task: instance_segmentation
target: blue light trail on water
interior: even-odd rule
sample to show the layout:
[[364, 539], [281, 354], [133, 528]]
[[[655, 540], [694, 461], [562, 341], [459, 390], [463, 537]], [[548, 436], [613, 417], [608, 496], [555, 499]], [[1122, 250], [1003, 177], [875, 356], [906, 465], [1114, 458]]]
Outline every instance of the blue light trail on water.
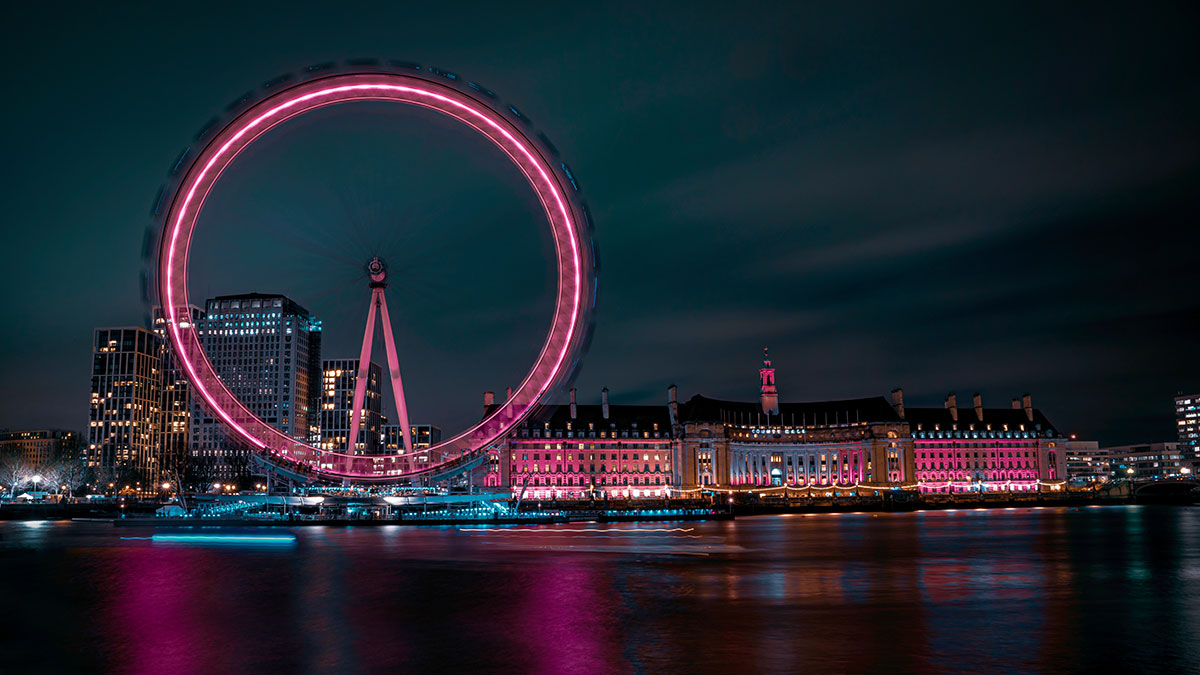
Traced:
[[[275, 545], [290, 545], [296, 543], [297, 537], [292, 534], [266, 535], [218, 535], [196, 534], [155, 534], [148, 538], [156, 543], [211, 544], [234, 545], [262, 545], [266, 544]], [[123, 540], [134, 539], [147, 539], [144, 537], [122, 537]]]

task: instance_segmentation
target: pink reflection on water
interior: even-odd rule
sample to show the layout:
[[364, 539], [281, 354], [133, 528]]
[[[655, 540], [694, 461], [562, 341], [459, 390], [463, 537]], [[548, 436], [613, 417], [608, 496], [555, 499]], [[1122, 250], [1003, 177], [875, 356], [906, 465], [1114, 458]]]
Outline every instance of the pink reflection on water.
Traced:
[[629, 670], [630, 665], [619, 649], [622, 642], [614, 597], [616, 593], [610, 578], [598, 573], [599, 568], [582, 559], [569, 556], [550, 565], [538, 565], [536, 574], [523, 575], [526, 591], [512, 613], [512, 632], [518, 638], [512, 647], [525, 650], [525, 665], [530, 673], [591, 673]]
[[[194, 595], [199, 585], [207, 585], [192, 572], [198, 561], [195, 551], [184, 551], [147, 545], [117, 549], [114, 566], [119, 572], [108, 595], [108, 630], [114, 633], [110, 646], [117, 650], [116, 660], [134, 672], [157, 673], [199, 673], [206, 670], [196, 657], [197, 653], [214, 648], [220, 641], [221, 626], [198, 618], [200, 607], [206, 602]], [[211, 657], [220, 658], [217, 650]]]

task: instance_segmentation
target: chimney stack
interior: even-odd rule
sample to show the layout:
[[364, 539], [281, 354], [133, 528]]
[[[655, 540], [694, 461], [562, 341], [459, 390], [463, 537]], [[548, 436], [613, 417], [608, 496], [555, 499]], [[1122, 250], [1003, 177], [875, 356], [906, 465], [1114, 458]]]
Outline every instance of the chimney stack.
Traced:
[[483, 400], [484, 406], [487, 407], [494, 405], [494, 400], [495, 396], [493, 391], [485, 391], [484, 393]]
[[898, 388], [891, 391], [892, 400], [892, 405], [900, 419], [905, 419], [905, 414], [902, 388]]
[[572, 387], [570, 390], [570, 418], [573, 420], [577, 418], [576, 388]]
[[1028, 421], [1032, 422], [1034, 418], [1030, 394], [1027, 393], [1022, 396], [1022, 406], [1025, 412]]
[[602, 407], [602, 418], [607, 420], [609, 417], [609, 391], [607, 387], [603, 388], [601, 393]]
[[678, 424], [678, 413], [677, 390], [677, 386], [673, 384], [668, 387], [668, 402], [670, 417], [670, 422], [673, 426]]
[[506, 388], [506, 402], [512, 400], [513, 393], [513, 389], [511, 386]]
[[1020, 399], [1014, 398], [1011, 401], [1011, 407], [1013, 410], [1017, 410], [1021, 409]]
[[981, 395], [980, 393], [975, 393], [973, 397], [973, 405], [975, 412], [978, 421], [982, 422], [983, 418], [983, 409]]
[[958, 420], [958, 413], [956, 397], [956, 393], [952, 392], [947, 395], [944, 405], [950, 412], [952, 418], [956, 423]]

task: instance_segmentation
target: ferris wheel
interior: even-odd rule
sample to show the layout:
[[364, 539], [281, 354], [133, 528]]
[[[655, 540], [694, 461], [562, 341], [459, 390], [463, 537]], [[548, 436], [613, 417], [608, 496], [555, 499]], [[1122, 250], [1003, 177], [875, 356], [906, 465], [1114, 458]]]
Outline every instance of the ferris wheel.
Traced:
[[[299, 77], [277, 78], [265, 84], [262, 97], [244, 97], [231, 119], [209, 125], [171, 170], [172, 183], [161, 192], [154, 210], [160, 226], [151, 282], [178, 365], [199, 402], [224, 425], [233, 439], [249, 447], [258, 463], [301, 480], [365, 484], [403, 483], [418, 478], [438, 478], [471, 469], [486, 458], [487, 448], [533, 415], [541, 403], [573, 377], [588, 340], [596, 292], [596, 259], [589, 214], [581, 199], [576, 179], [544, 135], [535, 132], [518, 108], [501, 102], [495, 92], [446, 71], [405, 62], [355, 62], [340, 71], [330, 66], [312, 67]], [[360, 365], [365, 370], [369, 358], [374, 319], [378, 308], [405, 445], [394, 453], [356, 455], [352, 447], [330, 449], [299, 440], [261, 419], [226, 386], [209, 359], [189, 310], [188, 273], [189, 251], [206, 198], [225, 171], [254, 140], [288, 120], [318, 109], [355, 101], [383, 101], [428, 109], [458, 122], [493, 143], [516, 166], [534, 192], [552, 239], [557, 282], [551, 323], [538, 355], [513, 393], [469, 428], [428, 448], [414, 451], [410, 444], [405, 396], [384, 296], [388, 266], [378, 257], [366, 262], [372, 296]], [[365, 373], [358, 373], [351, 444], [359, 427]]]

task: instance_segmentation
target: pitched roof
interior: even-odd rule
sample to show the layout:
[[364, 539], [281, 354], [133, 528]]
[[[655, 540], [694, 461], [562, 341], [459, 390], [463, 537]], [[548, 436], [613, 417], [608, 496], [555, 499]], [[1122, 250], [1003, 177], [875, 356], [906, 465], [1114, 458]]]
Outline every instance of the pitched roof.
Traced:
[[961, 405], [958, 409], [958, 422], [954, 421], [949, 409], [944, 407], [930, 408], [905, 407], [906, 418], [914, 432], [918, 430], [918, 424], [926, 431], [934, 429], [935, 425], [939, 426], [944, 430], [949, 430], [956, 422], [959, 430], [967, 430], [971, 424], [980, 425], [991, 425], [998, 429], [1007, 424], [1014, 431], [1022, 425], [1035, 430], [1040, 424], [1040, 430], [1053, 432], [1056, 428], [1039, 409], [1033, 409], [1033, 420], [1029, 419], [1024, 409], [1002, 408], [982, 408], [983, 416], [981, 421], [977, 416], [974, 407]]
[[[569, 404], [543, 405], [525, 425], [542, 425], [548, 423], [551, 428], [565, 428], [568, 422], [578, 425], [594, 424], [597, 429], [607, 429], [612, 427], [628, 429], [636, 425], [640, 429], [651, 430], [656, 423], [661, 431], [669, 431], [671, 423], [669, 409], [666, 404], [652, 405], [635, 405], [609, 404], [609, 418], [603, 418], [602, 406], [597, 404], [577, 404], [576, 418], [571, 418]], [[498, 404], [486, 408], [485, 415], [497, 408]]]
[[681, 405], [680, 414], [681, 421], [709, 421], [752, 424], [773, 422], [799, 426], [843, 424], [850, 422], [900, 422], [899, 417], [889, 402], [882, 396], [855, 399], [803, 402], [779, 402], [779, 415], [768, 416], [763, 413], [760, 401], [726, 401], [696, 395]]

